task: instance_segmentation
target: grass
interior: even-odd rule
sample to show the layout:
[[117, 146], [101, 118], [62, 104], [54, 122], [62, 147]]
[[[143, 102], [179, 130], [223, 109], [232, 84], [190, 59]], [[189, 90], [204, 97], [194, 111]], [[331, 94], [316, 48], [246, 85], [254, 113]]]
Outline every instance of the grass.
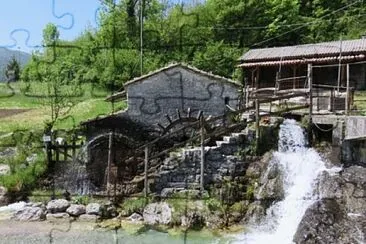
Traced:
[[[13, 131], [22, 130], [43, 130], [45, 121], [51, 121], [51, 108], [47, 103], [48, 99], [44, 97], [47, 93], [47, 85], [40, 83], [32, 83], [28, 88], [27, 93], [24, 93], [27, 84], [21, 83], [14, 83], [9, 85], [0, 83], [0, 109], [29, 109], [29, 111], [5, 117], [0, 117], [0, 136]], [[75, 95], [80, 95], [70, 99], [74, 104], [68, 113], [55, 124], [55, 129], [70, 129], [79, 125], [83, 121], [94, 118], [98, 116], [109, 114], [112, 112], [112, 108], [111, 103], [103, 101], [108, 94], [108, 92], [100, 88], [94, 88], [89, 85], [83, 85], [79, 87], [66, 86], [61, 89], [61, 92], [75, 90]], [[115, 105], [115, 111], [123, 109], [127, 106], [124, 102]]]

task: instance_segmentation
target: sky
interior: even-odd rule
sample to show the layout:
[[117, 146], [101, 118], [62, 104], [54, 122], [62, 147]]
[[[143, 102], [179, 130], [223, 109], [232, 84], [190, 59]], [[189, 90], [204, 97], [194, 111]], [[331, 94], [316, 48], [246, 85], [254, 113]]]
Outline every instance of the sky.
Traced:
[[47, 23], [53, 23], [58, 26], [60, 33], [60, 39], [71, 40], [78, 36], [87, 26], [97, 27], [95, 18], [96, 12], [100, 6], [99, 0], [0, 0], [1, 4], [0, 11], [0, 47], [5, 47], [12, 49], [30, 52], [37, 46], [42, 45], [42, 31]]
[[[60, 39], [67, 40], [72, 40], [80, 34], [87, 26], [97, 27], [96, 13], [100, 7], [100, 0], [0, 0], [0, 47], [4, 47], [15, 50], [18, 50], [30, 53], [42, 44], [42, 32], [47, 23], [54, 23], [58, 28], [60, 32]], [[188, 3], [195, 0], [163, 0], [172, 3]]]

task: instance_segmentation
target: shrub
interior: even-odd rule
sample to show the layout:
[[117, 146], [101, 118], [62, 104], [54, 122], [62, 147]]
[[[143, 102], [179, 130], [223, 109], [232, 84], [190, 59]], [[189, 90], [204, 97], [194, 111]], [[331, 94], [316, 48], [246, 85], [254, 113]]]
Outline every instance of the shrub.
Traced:
[[23, 191], [27, 191], [34, 187], [39, 177], [43, 175], [47, 168], [43, 154], [37, 154], [37, 158], [31, 165], [27, 165], [26, 161], [27, 155], [23, 153], [19, 153], [18, 155], [12, 158], [7, 160], [8, 165], [10, 166], [11, 172], [9, 175], [4, 175], [0, 177], [0, 184], [7, 188], [10, 192]]
[[127, 198], [122, 204], [121, 207], [125, 212], [128, 215], [130, 215], [136, 212], [142, 214], [145, 207], [148, 204], [149, 200], [148, 198], [140, 197], [135, 197], [131, 198]]

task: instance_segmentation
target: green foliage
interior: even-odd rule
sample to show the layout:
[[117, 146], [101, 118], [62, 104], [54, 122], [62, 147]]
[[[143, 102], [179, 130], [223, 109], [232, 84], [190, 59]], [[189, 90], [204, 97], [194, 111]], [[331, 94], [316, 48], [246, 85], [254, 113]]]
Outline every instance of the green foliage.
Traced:
[[72, 198], [72, 202], [75, 204], [81, 204], [86, 205], [92, 202], [92, 200], [89, 196], [83, 195], [79, 196], [76, 196]]
[[7, 80], [14, 81], [18, 81], [20, 77], [20, 66], [18, 62], [15, 58], [14, 55], [7, 65], [5, 73]]
[[235, 203], [230, 207], [230, 211], [233, 212], [237, 212], [242, 214], [246, 212], [248, 203], [244, 201], [240, 201]]
[[205, 202], [206, 205], [211, 212], [219, 211], [223, 211], [222, 210], [223, 207], [221, 201], [217, 200], [219, 199], [213, 198], [208, 198], [210, 199], [206, 199]]
[[128, 215], [130, 215], [136, 212], [137, 213], [143, 213], [143, 210], [148, 203], [149, 203], [149, 199], [148, 198], [140, 197], [135, 197], [131, 198], [128, 198], [124, 200], [121, 206], [122, 210]]
[[217, 43], [211, 42], [207, 43], [205, 48], [201, 51], [197, 51], [194, 56], [193, 61], [193, 65], [202, 70], [211, 71], [215, 74], [219, 75], [232, 77], [234, 72], [235, 66], [239, 57], [241, 56], [242, 50], [238, 48], [225, 46], [225, 45], [222, 41]]
[[53, 23], [48, 23], [44, 29], [43, 32], [43, 43], [46, 45], [50, 45], [55, 43], [59, 38], [60, 34], [56, 26], [57, 25], [51, 24]]
[[36, 160], [31, 164], [27, 164], [26, 161], [27, 155], [23, 153], [19, 153], [16, 157], [8, 160], [7, 163], [10, 166], [11, 172], [9, 175], [4, 175], [0, 177], [0, 184], [7, 188], [10, 192], [28, 191], [33, 188], [36, 184], [39, 177], [46, 171], [47, 167], [45, 163], [45, 159], [43, 154], [38, 154]]
[[255, 183], [254, 183], [255, 181], [252, 182], [247, 185], [247, 186], [245, 194], [246, 194], [246, 199], [251, 200], [254, 198]]
[[[280, 46], [322, 41], [326, 41], [350, 38], [357, 38], [365, 32], [366, 20], [360, 16], [365, 16], [366, 8], [362, 1], [352, 3], [344, 0], [324, 1], [292, 0], [208, 0], [201, 3], [182, 6], [169, 4], [163, 1], [143, 1], [144, 39], [143, 48], [144, 74], [174, 61], [190, 63], [201, 69], [229, 77], [240, 78], [239, 72], [233, 70], [240, 55], [249, 48], [256, 47]], [[21, 79], [26, 82], [40, 81], [48, 75], [52, 81], [57, 77], [62, 84], [82, 84], [87, 83], [102, 86], [111, 89], [120, 89], [122, 84], [140, 74], [140, 11], [139, 2], [135, 0], [122, 0], [114, 5], [111, 1], [104, 1], [99, 15], [100, 25], [97, 29], [88, 28], [74, 40], [70, 41], [61, 40], [56, 26], [48, 23], [43, 32], [43, 41], [46, 47], [43, 53], [35, 53], [31, 61], [24, 69]], [[61, 45], [81, 47], [79, 48], [62, 48]]]

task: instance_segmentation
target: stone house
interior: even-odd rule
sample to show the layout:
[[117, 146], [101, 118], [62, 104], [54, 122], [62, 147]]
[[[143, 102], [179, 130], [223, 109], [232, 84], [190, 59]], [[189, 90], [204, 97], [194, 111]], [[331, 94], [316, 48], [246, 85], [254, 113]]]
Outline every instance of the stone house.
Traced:
[[[204, 116], [219, 116], [224, 114], [226, 108], [226, 104], [235, 109], [238, 105], [240, 85], [232, 80], [209, 73], [184, 64], [173, 64], [148, 74], [134, 79], [124, 84], [124, 88], [127, 94], [127, 98], [128, 108], [125, 112], [128, 117], [141, 123], [150, 125], [163, 122], [165, 115], [175, 116], [178, 110], [184, 114], [189, 108], [192, 113], [203, 112]], [[109, 98], [109, 101], [124, 94], [118, 93]]]
[[[206, 118], [210, 116], [221, 116], [225, 114], [228, 108], [238, 108], [241, 86], [232, 80], [206, 72], [184, 64], [179, 63], [169, 65], [146, 75], [131, 80], [124, 85], [124, 91], [114, 94], [106, 99], [116, 103], [127, 98], [127, 109], [111, 115], [87, 121], [82, 124], [85, 128], [88, 144], [88, 169], [91, 180], [97, 187], [105, 185], [105, 174], [99, 172], [106, 172], [108, 157], [109, 140], [110, 132], [113, 131], [113, 164], [109, 175], [119, 180], [130, 180], [141, 172], [139, 167], [140, 159], [126, 161], [126, 156], [135, 154], [136, 148], [162, 135], [164, 128], [174, 128], [169, 126], [176, 123], [180, 128], [179, 121], [195, 121], [200, 113]], [[161, 145], [155, 145], [156, 150], [162, 150], [170, 145], [162, 141]]]
[[185, 117], [189, 116], [196, 117], [201, 110], [204, 117], [225, 115], [224, 114], [228, 106], [235, 109], [239, 106], [239, 102], [241, 89], [241, 85], [233, 80], [206, 72], [185, 64], [178, 63], [172, 64], [143, 76], [134, 79], [124, 84], [124, 91], [114, 94], [106, 99], [116, 103], [127, 98], [127, 109], [106, 117], [90, 120], [83, 123], [88, 129], [89, 138], [93, 137], [96, 131], [115, 129], [119, 130], [124, 128], [124, 123], [113, 122], [108, 125], [107, 121], [127, 120], [141, 127], [148, 128], [152, 130], [159, 130], [159, 125], [166, 126], [178, 117]]

